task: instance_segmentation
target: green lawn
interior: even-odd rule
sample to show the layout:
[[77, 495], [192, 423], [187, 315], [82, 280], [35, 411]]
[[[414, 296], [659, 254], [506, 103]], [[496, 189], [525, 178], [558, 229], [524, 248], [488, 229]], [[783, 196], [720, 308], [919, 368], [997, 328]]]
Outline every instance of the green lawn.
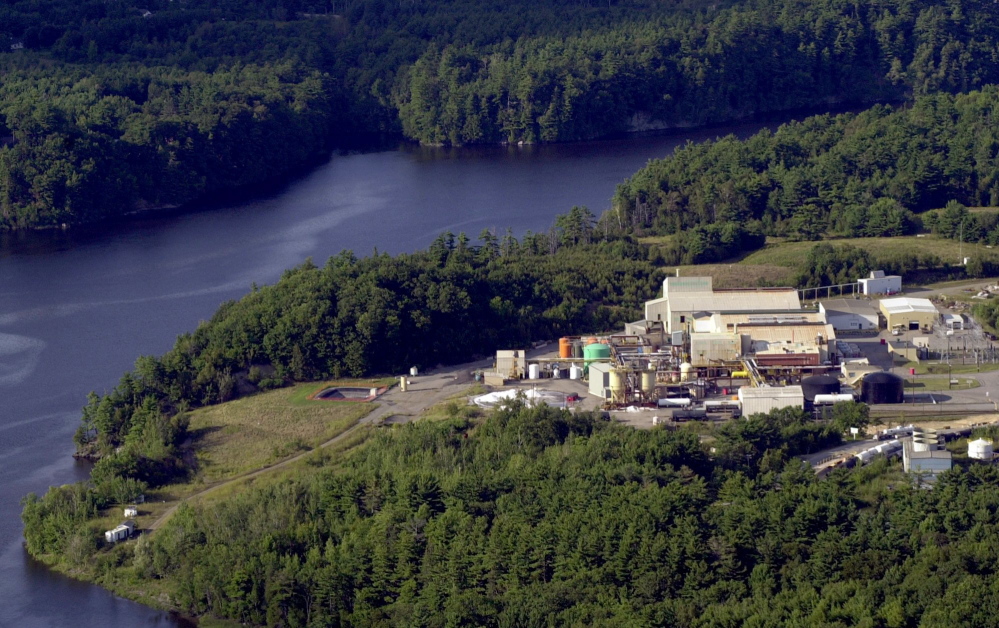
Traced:
[[927, 377], [918, 379], [913, 382], [907, 381], [906, 387], [917, 392], [933, 392], [949, 390], [965, 390], [979, 387], [980, 383], [976, 380], [971, 378], [963, 378], [957, 377], [953, 378], [957, 383], [951, 386], [949, 382], [949, 377]]
[[258, 394], [226, 403], [197, 410], [191, 414], [190, 428], [197, 457], [199, 478], [206, 483], [212, 483], [269, 464], [318, 445], [343, 432], [375, 407], [378, 403], [337, 402], [308, 400], [309, 396], [332, 384], [372, 387], [382, 386], [393, 381], [384, 379], [302, 384]]
[[[930, 235], [923, 237], [909, 236], [890, 238], [848, 238], [824, 240], [834, 246], [852, 245], [877, 255], [884, 256], [898, 253], [929, 254], [938, 255], [942, 260], [957, 263], [962, 252], [966, 257], [976, 251], [979, 246], [966, 243], [962, 247], [959, 242]], [[818, 242], [788, 242], [768, 238], [767, 246], [748, 255], [738, 263], [745, 265], [764, 265], [794, 267], [799, 266], [807, 254]]]

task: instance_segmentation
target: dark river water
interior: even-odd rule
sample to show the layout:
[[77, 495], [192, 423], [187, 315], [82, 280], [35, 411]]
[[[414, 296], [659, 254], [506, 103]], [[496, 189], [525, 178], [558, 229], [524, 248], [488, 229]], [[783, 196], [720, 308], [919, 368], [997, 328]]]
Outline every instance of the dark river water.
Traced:
[[668, 155], [677, 145], [727, 134], [748, 135], [763, 125], [755, 124], [658, 136], [541, 147], [447, 150], [407, 147], [386, 151], [338, 155], [288, 185], [260, 197], [209, 208], [136, 219], [105, 234], [76, 231], [13, 236], [0, 240], [0, 626], [13, 628], [52, 627], [172, 626], [178, 622], [169, 616], [51, 572], [30, 560], [23, 548], [19, 501], [23, 495], [84, 478], [87, 468], [71, 459], [72, 439], [87, 392], [110, 389], [139, 355], [164, 353], [177, 335], [209, 317], [222, 301], [240, 297], [256, 284], [275, 282], [283, 270], [312, 256], [318, 265], [347, 247], [361, 257], [377, 250], [396, 254], [424, 248], [442, 231], [465, 232], [474, 240], [484, 228], [513, 229], [516, 234], [549, 228], [556, 214], [582, 204], [598, 214], [608, 207], [615, 185], [653, 158]]

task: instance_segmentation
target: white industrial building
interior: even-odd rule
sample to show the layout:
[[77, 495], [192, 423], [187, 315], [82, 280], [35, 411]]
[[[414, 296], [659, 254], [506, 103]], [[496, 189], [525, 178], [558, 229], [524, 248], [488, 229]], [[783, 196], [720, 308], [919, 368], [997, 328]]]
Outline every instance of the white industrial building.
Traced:
[[801, 386], [769, 387], [752, 388], [744, 386], [739, 389], [738, 397], [742, 407], [742, 416], [748, 417], [754, 414], [766, 413], [776, 409], [788, 407], [804, 408], [804, 394]]
[[663, 297], [645, 303], [645, 321], [661, 321], [667, 332], [692, 329], [695, 317], [706, 313], [728, 311], [771, 311], [800, 310], [801, 306], [797, 290], [790, 288], [768, 288], [733, 290], [713, 290], [712, 277], [666, 277], [663, 286]]
[[870, 331], [879, 329], [879, 313], [873, 304], [866, 300], [847, 298], [833, 299], [820, 302], [819, 311], [825, 316], [825, 321], [837, 331]]
[[877, 270], [871, 272], [869, 277], [858, 279], [862, 293], [866, 295], [872, 295], [895, 294], [901, 292], [901, 276], [895, 275], [885, 275], [884, 271]]
[[127, 520], [115, 528], [105, 532], [105, 538], [108, 543], [115, 543], [130, 538], [135, 530], [135, 521]]

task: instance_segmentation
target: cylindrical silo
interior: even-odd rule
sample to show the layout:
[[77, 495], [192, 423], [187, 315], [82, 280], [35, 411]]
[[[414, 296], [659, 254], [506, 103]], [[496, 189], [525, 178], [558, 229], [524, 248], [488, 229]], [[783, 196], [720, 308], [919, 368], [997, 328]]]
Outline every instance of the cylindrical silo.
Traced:
[[993, 457], [993, 443], [982, 438], [968, 443], [968, 457], [977, 460], [991, 460]]
[[567, 337], [562, 337], [559, 341], [559, 357], [565, 359], [573, 357], [572, 354], [572, 340]]
[[624, 378], [622, 373], [616, 369], [612, 369], [609, 373], [609, 388], [610, 388], [613, 401], [620, 403], [624, 401], [625, 391]]
[[816, 375], [801, 379], [801, 386], [805, 401], [809, 403], [813, 403], [815, 399], [816, 395], [828, 395], [839, 394], [841, 387], [839, 379], [830, 375]]
[[593, 343], [588, 345], [584, 346], [583, 350], [584, 364], [584, 374], [588, 372], [589, 366], [592, 362], [600, 360], [605, 360], [610, 358], [610, 348], [607, 344]]
[[656, 383], [656, 372], [647, 370], [642, 372], [641, 377], [641, 387], [644, 394], [650, 396], [655, 393]]
[[862, 384], [862, 398], [865, 403], [872, 404], [887, 404], [902, 403], [904, 399], [904, 380], [899, 376], [886, 372], [878, 372], [865, 375]]

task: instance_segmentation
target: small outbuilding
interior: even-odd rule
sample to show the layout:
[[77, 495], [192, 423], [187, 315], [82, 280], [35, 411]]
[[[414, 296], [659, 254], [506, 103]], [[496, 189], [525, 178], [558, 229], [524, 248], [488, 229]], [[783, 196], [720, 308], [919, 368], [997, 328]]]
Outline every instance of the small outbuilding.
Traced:
[[137, 507], [133, 506], [126, 506], [124, 509], [124, 517], [134, 517], [138, 515]]
[[965, 325], [965, 320], [960, 314], [950, 313], [945, 313], [943, 316], [944, 325], [949, 330], [963, 330]]
[[896, 294], [901, 292], [901, 276], [897, 275], [885, 275], [884, 271], [878, 270], [871, 272], [869, 277], [858, 279], [862, 293], [866, 295], [871, 295]]
[[874, 304], [867, 300], [847, 298], [831, 299], [819, 303], [819, 311], [824, 314], [826, 322], [832, 326], [835, 331], [876, 331], [879, 327], [879, 314]]
[[610, 372], [613, 368], [612, 364], [604, 362], [594, 362], [589, 369], [589, 375], [588, 390], [589, 394], [606, 400], [609, 396], [610, 380]]
[[129, 539], [135, 533], [135, 522], [131, 520], [127, 520], [115, 528], [105, 532], [105, 538], [108, 543], [114, 543]]
[[754, 414], [768, 413], [772, 410], [788, 407], [804, 408], [804, 393], [801, 386], [769, 387], [752, 388], [744, 386], [739, 389], [738, 398], [742, 407], [742, 416], [748, 417]]
[[880, 300], [880, 309], [885, 318], [889, 329], [899, 327], [908, 330], [930, 329], [940, 321], [940, 313], [930, 300], [919, 298], [900, 297]]

